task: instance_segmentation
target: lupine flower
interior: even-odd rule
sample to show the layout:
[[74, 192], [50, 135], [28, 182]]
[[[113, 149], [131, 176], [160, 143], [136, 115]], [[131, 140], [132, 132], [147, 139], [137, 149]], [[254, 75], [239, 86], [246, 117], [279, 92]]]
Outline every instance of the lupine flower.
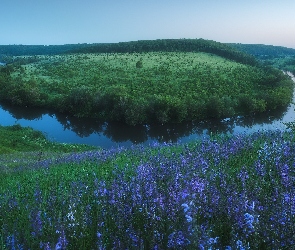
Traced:
[[42, 223], [41, 213], [43, 213], [39, 210], [40, 211], [33, 211], [31, 215], [31, 217], [32, 227], [34, 231], [32, 233], [33, 236], [41, 235], [42, 233], [42, 229], [43, 221]]
[[172, 248], [177, 248], [181, 246], [181, 247], [188, 246], [190, 243], [190, 241], [184, 236], [182, 231], [177, 231], [179, 232], [174, 232], [169, 235], [168, 239], [168, 243], [167, 247]]
[[9, 249], [16, 249], [16, 245], [15, 238], [14, 234], [12, 235], [7, 237], [6, 242], [7, 246], [11, 248]]
[[185, 203], [184, 202], [181, 206], [183, 207], [184, 211], [185, 214], [189, 209], [189, 206]]
[[187, 221], [188, 222], [192, 222], [193, 218], [191, 216], [187, 215], [185, 215], [185, 217]]
[[244, 216], [245, 223], [248, 228], [250, 229], [254, 229], [253, 222], [254, 224], [254, 218], [251, 214], [247, 213], [245, 213]]
[[238, 250], [245, 250], [247, 249], [243, 246], [243, 242], [239, 240], [236, 242], [236, 246]]
[[[48, 242], [44, 244], [42, 244], [41, 248], [42, 248], [45, 250], [51, 250], [50, 243]], [[44, 246], [45, 247], [43, 247], [43, 246]]]
[[60, 234], [60, 238], [59, 236], [58, 241], [55, 247], [55, 250], [65, 250], [68, 244], [64, 230], [61, 230]]
[[245, 213], [244, 216], [244, 231], [246, 236], [250, 235], [251, 234], [255, 231], [255, 229], [254, 222], [255, 224], [258, 220], [259, 219], [255, 219], [254, 216], [248, 213]]

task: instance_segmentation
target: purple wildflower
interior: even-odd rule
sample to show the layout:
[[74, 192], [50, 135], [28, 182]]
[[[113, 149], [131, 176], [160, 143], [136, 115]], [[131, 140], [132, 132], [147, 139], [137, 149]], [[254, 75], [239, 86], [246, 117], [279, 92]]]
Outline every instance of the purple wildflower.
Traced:
[[167, 247], [171, 248], [175, 248], [184, 247], [190, 245], [190, 241], [184, 236], [182, 231], [177, 231], [179, 232], [174, 232], [170, 234], [168, 238], [168, 242]]
[[33, 230], [32, 234], [33, 236], [37, 236], [42, 234], [43, 222], [42, 223], [41, 213], [43, 212], [36, 210], [31, 213], [31, 221]]
[[59, 236], [58, 241], [55, 247], [55, 250], [65, 250], [68, 244], [68, 239], [67, 241], [66, 236], [64, 230], [61, 230], [60, 237]]

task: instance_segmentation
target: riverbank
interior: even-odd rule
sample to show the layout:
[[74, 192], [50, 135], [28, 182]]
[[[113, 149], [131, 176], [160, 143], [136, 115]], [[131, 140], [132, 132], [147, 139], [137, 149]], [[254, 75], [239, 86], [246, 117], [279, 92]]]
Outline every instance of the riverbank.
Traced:
[[[129, 126], [122, 123], [103, 123], [94, 119], [77, 118], [57, 113], [50, 112], [45, 109], [41, 109], [10, 106], [8, 105], [0, 107], [0, 125], [5, 126], [11, 126], [17, 124], [25, 127], [29, 126], [36, 130], [42, 131], [50, 141], [64, 143], [70, 143], [86, 144], [106, 148], [121, 147], [119, 146], [129, 147], [135, 144], [141, 144], [148, 145], [154, 142], [188, 142], [200, 138], [206, 137], [212, 134], [221, 133], [228, 134], [251, 133], [263, 130], [267, 130], [286, 129], [284, 123], [288, 123], [295, 120], [294, 106], [291, 102], [290, 106], [283, 109], [278, 109], [272, 112], [268, 112], [254, 116], [250, 116], [222, 119], [214, 119], [202, 122], [187, 122], [178, 124], [154, 125], [149, 126], [145, 125]], [[288, 73], [294, 81], [295, 77]], [[293, 92], [293, 102], [295, 102], [295, 96]]]
[[21, 127], [20, 125], [6, 126], [5, 127], [0, 125], [0, 136], [1, 140], [0, 147], [0, 159], [2, 154], [6, 154], [20, 152], [29, 152], [36, 151], [36, 154], [40, 156], [39, 158], [40, 160], [43, 156], [41, 155], [48, 151], [50, 152], [63, 153], [75, 152], [89, 150], [98, 148], [89, 145], [77, 144], [72, 144], [58, 143], [47, 140], [46, 136], [40, 131], [34, 130], [29, 127]]

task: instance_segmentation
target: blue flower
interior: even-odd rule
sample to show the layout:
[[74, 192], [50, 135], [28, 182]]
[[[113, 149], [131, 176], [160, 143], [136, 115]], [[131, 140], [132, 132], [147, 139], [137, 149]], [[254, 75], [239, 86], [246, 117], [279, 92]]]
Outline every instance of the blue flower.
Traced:
[[188, 222], [192, 222], [192, 220], [193, 220], [191, 216], [187, 215], [185, 215], [185, 217], [187, 221]]
[[254, 218], [251, 214], [247, 213], [244, 214], [245, 223], [249, 229], [254, 229], [253, 222], [254, 224]]
[[185, 203], [184, 202], [181, 206], [183, 207], [184, 211], [185, 214], [189, 209], [189, 206]]

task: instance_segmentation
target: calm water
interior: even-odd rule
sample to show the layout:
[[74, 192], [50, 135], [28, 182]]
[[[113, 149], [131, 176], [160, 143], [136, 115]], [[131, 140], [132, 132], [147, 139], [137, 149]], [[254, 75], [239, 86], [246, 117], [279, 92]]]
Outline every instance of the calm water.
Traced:
[[153, 125], [149, 126], [143, 125], [135, 126], [130, 126], [120, 123], [106, 123], [91, 119], [81, 119], [57, 113], [42, 109], [37, 109], [0, 105], [0, 125], [6, 126], [10, 125], [19, 124], [23, 126], [29, 126], [33, 128], [44, 132], [50, 140], [68, 143], [81, 143], [99, 146], [106, 148], [121, 146], [130, 146], [135, 143], [149, 144], [155, 141], [162, 142], [175, 141], [186, 142], [217, 132], [234, 134], [241, 133], [250, 133], [261, 130], [285, 129], [283, 122], [295, 121], [294, 105], [292, 104], [288, 107], [254, 117], [242, 117], [219, 120], [213, 120], [197, 123], [188, 123], [164, 125]]

